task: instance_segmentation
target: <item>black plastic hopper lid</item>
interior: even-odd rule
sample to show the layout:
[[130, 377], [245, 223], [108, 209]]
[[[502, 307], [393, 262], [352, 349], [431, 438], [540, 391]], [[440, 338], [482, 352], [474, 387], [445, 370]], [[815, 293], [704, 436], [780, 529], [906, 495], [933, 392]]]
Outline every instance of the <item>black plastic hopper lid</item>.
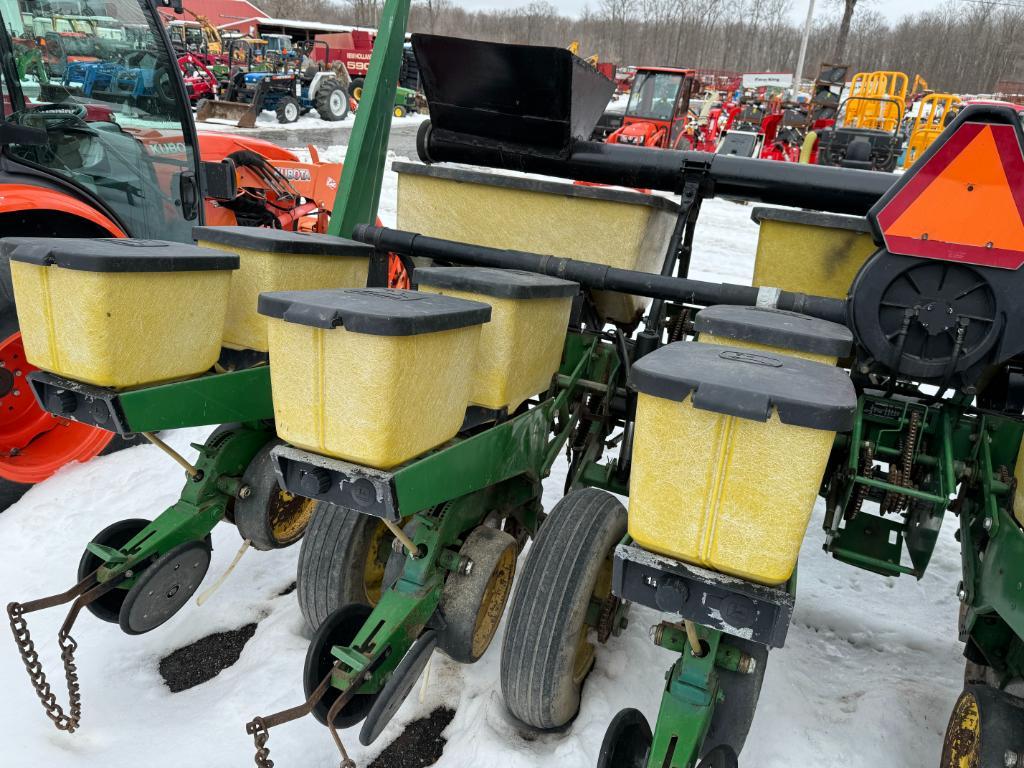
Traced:
[[219, 251], [171, 241], [104, 238], [46, 238], [16, 237], [0, 240], [0, 253], [13, 261], [45, 266], [53, 266], [82, 271], [109, 273], [166, 272], [233, 270], [239, 267], [239, 257]]
[[789, 311], [765, 307], [718, 305], [700, 310], [695, 321], [695, 330], [699, 333], [708, 333], [720, 337], [809, 353], [845, 358], [850, 354], [853, 342], [852, 332], [843, 325]]
[[580, 291], [577, 283], [524, 271], [507, 269], [466, 267], [417, 268], [413, 275], [416, 286], [421, 285], [477, 293], [496, 298], [531, 299], [564, 298], [574, 296]]
[[219, 245], [280, 254], [305, 254], [323, 256], [358, 257], [369, 257], [373, 252], [372, 246], [344, 238], [317, 233], [297, 232], [277, 229], [240, 226], [229, 226], [219, 227], [206, 226], [193, 228], [193, 236], [195, 240]]
[[386, 336], [408, 336], [456, 329], [489, 322], [492, 308], [487, 304], [441, 295], [407, 290], [379, 288], [272, 292], [259, 295], [258, 313], [288, 322], [320, 328], [343, 327], [350, 332]]
[[767, 421], [774, 409], [784, 424], [840, 432], [852, 428], [857, 402], [855, 389], [847, 373], [842, 369], [816, 362], [783, 355], [709, 344], [675, 342], [646, 355], [633, 365], [629, 383], [642, 393], [679, 402], [691, 396], [695, 408], [756, 421]]

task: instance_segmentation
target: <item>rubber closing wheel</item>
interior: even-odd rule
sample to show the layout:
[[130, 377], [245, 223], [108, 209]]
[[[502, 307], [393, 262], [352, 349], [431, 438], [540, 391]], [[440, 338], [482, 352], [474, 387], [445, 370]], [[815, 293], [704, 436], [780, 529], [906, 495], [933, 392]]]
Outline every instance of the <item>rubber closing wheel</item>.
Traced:
[[201, 584], [209, 567], [211, 556], [211, 548], [208, 540], [184, 542], [161, 556], [144, 570], [126, 596], [119, 612], [119, 625], [124, 632], [130, 635], [142, 634], [153, 630], [165, 623], [185, 605]]
[[[145, 519], [126, 519], [114, 523], [100, 531], [90, 542], [112, 548], [119, 549], [125, 545], [151, 522]], [[101, 620], [110, 623], [118, 623], [120, 610], [128, 594], [128, 589], [114, 588], [86, 606], [87, 610]], [[103, 560], [86, 548], [80, 560], [77, 573], [77, 580], [80, 581], [103, 565]]]
[[359, 740], [364, 746], [368, 746], [374, 742], [391, 720], [409, 694], [421, 675], [438, 643], [437, 633], [433, 630], [426, 630], [416, 641], [399, 664], [373, 704], [360, 731]]
[[1021, 749], [1024, 732], [1024, 701], [986, 685], [967, 685], [956, 702], [946, 730], [940, 764], [941, 768], [1004, 768], [1007, 751], [1016, 752]]
[[725, 698], [716, 704], [704, 743], [706, 749], [723, 745], [728, 746], [737, 754], [741, 754], [755, 714], [769, 654], [769, 648], [752, 641], [732, 636], [724, 636], [722, 642], [740, 651], [753, 659], [755, 667], [749, 674], [721, 669], [717, 670], [720, 688]]
[[[314, 635], [306, 654], [303, 675], [304, 696], [309, 697], [337, 660], [330, 652], [335, 645], [346, 646], [350, 644], [373, 611], [369, 604], [351, 603], [336, 610], [327, 617]], [[334, 724], [340, 730], [351, 727], [365, 719], [379, 694], [355, 694], [336, 716]], [[330, 687], [314, 708], [312, 714], [322, 725], [327, 725], [327, 716], [331, 707], [342, 692], [336, 688]]]
[[601, 747], [596, 768], [646, 768], [653, 737], [648, 721], [640, 711], [634, 708], [628, 708], [620, 711], [611, 722], [605, 734]]

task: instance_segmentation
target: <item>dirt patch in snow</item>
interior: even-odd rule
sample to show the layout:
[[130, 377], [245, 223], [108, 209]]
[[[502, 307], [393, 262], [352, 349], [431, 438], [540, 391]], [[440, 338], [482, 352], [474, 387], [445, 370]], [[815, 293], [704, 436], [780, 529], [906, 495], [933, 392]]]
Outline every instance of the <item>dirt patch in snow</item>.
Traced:
[[210, 680], [223, 670], [237, 662], [245, 645], [254, 635], [257, 627], [257, 623], [251, 623], [235, 630], [211, 634], [189, 645], [174, 651], [160, 661], [159, 670], [166, 684], [172, 693], [183, 691]]
[[427, 717], [410, 722], [402, 733], [371, 763], [369, 768], [423, 768], [435, 764], [441, 757], [447, 740], [441, 734], [455, 716], [455, 709], [440, 707], [431, 712]]

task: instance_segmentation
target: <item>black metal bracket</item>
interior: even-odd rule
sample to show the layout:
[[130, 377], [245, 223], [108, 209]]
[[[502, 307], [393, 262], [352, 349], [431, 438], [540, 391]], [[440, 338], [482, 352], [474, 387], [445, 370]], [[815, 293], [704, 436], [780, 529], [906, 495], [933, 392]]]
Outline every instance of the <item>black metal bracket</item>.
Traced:
[[619, 544], [614, 553], [612, 591], [619, 598], [667, 613], [678, 614], [681, 618], [771, 647], [782, 647], [786, 639], [796, 597], [786, 586], [769, 587], [683, 563], [645, 550], [634, 542]]
[[46, 411], [57, 417], [90, 425], [123, 435], [129, 435], [133, 432], [128, 426], [119, 402], [119, 393], [113, 390], [62, 378], [53, 374], [35, 370], [26, 377], [38, 404]]
[[326, 502], [394, 522], [400, 521], [392, 473], [374, 469], [327, 457], [287, 445], [278, 445], [270, 452], [279, 484], [284, 490], [303, 497]]

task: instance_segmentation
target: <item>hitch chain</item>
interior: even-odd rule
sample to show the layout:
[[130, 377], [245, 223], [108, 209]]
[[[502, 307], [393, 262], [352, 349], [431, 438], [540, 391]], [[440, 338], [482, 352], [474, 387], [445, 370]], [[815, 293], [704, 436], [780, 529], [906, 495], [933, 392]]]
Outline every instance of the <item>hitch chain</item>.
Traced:
[[[124, 577], [115, 578], [101, 584], [97, 582], [97, 570], [66, 592], [26, 603], [12, 602], [8, 604], [7, 609], [11, 630], [21, 658], [29, 675], [30, 681], [48, 716], [58, 730], [74, 733], [79, 726], [81, 715], [81, 703], [80, 686], [74, 655], [78, 645], [69, 632], [81, 608], [95, 600], [115, 587]], [[74, 600], [63, 625], [58, 632], [57, 639], [60, 648], [68, 695], [68, 709], [66, 713], [59, 703], [46, 677], [24, 616], [29, 613], [60, 605]]]
[[[257, 768], [274, 768], [275, 763], [270, 757], [270, 750], [267, 744], [269, 737], [269, 729], [295, 720], [310, 714], [330, 688], [333, 676], [340, 668], [341, 662], [337, 661], [332, 667], [303, 704], [276, 713], [267, 717], [257, 716], [246, 725], [246, 732], [253, 736], [255, 750], [254, 761]], [[340, 768], [357, 768], [355, 761], [350, 758], [335, 727], [334, 722], [341, 710], [370, 675], [372, 664], [370, 664], [355, 678], [347, 690], [334, 701], [327, 714], [327, 719], [333, 740], [338, 748], [341, 756]]]

